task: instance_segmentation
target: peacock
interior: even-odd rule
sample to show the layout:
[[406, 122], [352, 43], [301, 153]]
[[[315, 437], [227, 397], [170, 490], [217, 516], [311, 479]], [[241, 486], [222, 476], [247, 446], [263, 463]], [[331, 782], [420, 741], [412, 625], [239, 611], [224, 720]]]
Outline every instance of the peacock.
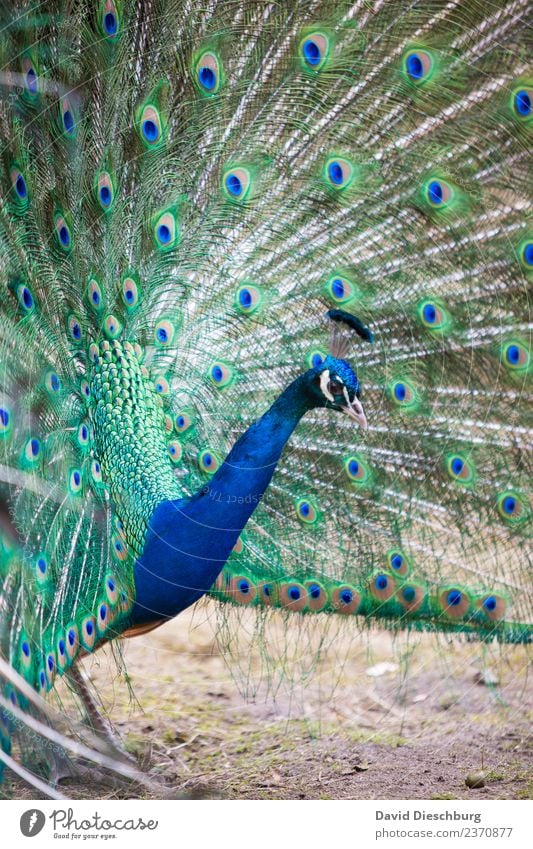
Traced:
[[43, 700], [61, 676], [84, 696], [77, 660], [101, 647], [157, 628], [206, 595], [237, 609], [296, 612], [317, 630], [332, 616], [391, 628], [454, 633], [482, 641], [529, 643], [533, 634], [528, 548], [531, 532], [531, 323], [529, 293], [533, 264], [529, 155], [533, 124], [533, 71], [528, 61], [527, 0], [460, 3], [456, 0], [210, 0], [202, 5], [188, 0], [24, 0], [2, 11], [0, 98], [0, 490], [3, 520], [0, 535], [1, 756], [5, 765], [52, 785], [57, 776], [50, 758], [37, 756], [34, 732], [49, 725]]

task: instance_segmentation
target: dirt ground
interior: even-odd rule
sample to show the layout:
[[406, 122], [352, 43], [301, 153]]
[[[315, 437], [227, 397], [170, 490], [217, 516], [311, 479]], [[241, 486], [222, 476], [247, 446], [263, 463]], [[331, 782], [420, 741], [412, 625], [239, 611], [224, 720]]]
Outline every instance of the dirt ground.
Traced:
[[[311, 671], [320, 639], [307, 623], [285, 622], [280, 616], [269, 623], [267, 645], [254, 643], [252, 619], [240, 625], [239, 639], [228, 656], [214, 637], [212, 608], [207, 607], [125, 644], [125, 654], [129, 678], [136, 700], [132, 700], [123, 677], [111, 676], [109, 658], [101, 651], [85, 665], [126, 748], [160, 782], [161, 792], [201, 794], [230, 799], [533, 799], [533, 749], [531, 737], [532, 688], [525, 648], [484, 646], [425, 634], [392, 636], [385, 632], [354, 633], [342, 627], [326, 635], [321, 655]], [[72, 797], [103, 798], [133, 795], [95, 782], [63, 788]], [[483, 787], [468, 788], [466, 778], [483, 771]], [[230, 622], [227, 634], [238, 632]]]

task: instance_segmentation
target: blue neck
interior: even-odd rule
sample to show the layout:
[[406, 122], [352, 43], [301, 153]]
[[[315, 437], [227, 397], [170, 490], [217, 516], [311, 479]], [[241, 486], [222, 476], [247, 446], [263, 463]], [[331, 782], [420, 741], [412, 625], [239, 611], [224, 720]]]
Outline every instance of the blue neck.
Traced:
[[135, 566], [136, 601], [132, 616], [132, 625], [173, 617], [199, 598], [210, 589], [222, 569], [247, 521], [261, 500], [271, 480], [284, 446], [304, 413], [316, 404], [309, 387], [309, 371], [295, 380], [274, 403], [271, 408], [240, 437], [217, 472], [205, 486], [188, 500], [164, 501], [157, 506], [151, 518], [143, 552]]

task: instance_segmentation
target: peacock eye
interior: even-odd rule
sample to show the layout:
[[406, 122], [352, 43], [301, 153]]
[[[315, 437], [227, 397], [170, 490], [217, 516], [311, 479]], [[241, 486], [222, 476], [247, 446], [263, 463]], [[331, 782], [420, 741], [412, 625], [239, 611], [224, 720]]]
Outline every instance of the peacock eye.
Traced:
[[327, 390], [330, 394], [335, 396], [336, 395], [343, 395], [343, 386], [340, 382], [333, 380], [328, 382]]

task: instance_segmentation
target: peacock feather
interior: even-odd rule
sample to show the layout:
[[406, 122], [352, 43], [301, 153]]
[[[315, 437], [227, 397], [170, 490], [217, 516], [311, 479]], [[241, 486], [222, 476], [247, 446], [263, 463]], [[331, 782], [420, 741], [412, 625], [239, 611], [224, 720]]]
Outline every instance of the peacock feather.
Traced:
[[[186, 0], [74, 3], [52, 0], [36, 7], [24, 0], [2, 22], [0, 128], [0, 483], [7, 524], [0, 543], [0, 643], [2, 656], [30, 687], [45, 695], [60, 675], [73, 673], [77, 658], [116, 638], [155, 628], [206, 594], [240, 608], [279, 608], [306, 616], [318, 630], [330, 615], [381, 622], [385, 627], [466, 633], [484, 641], [531, 642], [532, 598], [527, 554], [531, 531], [531, 328], [528, 286], [533, 268], [533, 227], [529, 218], [533, 77], [527, 54], [526, 2], [343, 2], [304, 0], [277, 4], [228, 0], [199, 5]], [[3, 704], [34, 713], [17, 677], [3, 673]], [[21, 727], [3, 711], [0, 737], [6, 758]]]

